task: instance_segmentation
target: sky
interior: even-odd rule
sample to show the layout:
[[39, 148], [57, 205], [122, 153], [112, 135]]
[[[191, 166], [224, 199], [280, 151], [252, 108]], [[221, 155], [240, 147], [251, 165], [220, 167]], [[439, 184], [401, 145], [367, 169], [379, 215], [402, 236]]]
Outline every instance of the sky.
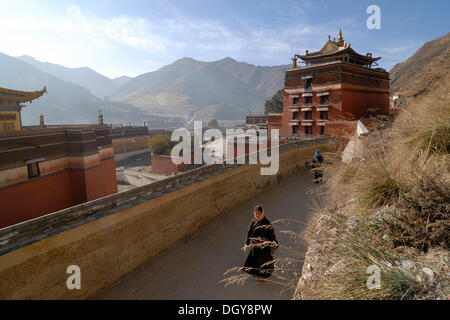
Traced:
[[[360, 54], [372, 52], [374, 56], [381, 56], [380, 67], [390, 70], [395, 64], [404, 61], [426, 42], [444, 35], [450, 31], [450, 0], [421, 1], [411, 0], [387, 0], [383, 1], [343, 0], [172, 0], [0, 0], [0, 52], [13, 56], [29, 55], [41, 61], [55, 63], [70, 67], [89, 67], [111, 78], [124, 75], [133, 76], [156, 70], [181, 58], [188, 57], [203, 61], [216, 61], [226, 57], [256, 65], [277, 65], [290, 64], [294, 54], [304, 54], [305, 50], [314, 51], [320, 50], [330, 35], [334, 39], [341, 28], [345, 40]], [[369, 30], [366, 23], [369, 16], [367, 9], [371, 4], [380, 7], [381, 28]]]

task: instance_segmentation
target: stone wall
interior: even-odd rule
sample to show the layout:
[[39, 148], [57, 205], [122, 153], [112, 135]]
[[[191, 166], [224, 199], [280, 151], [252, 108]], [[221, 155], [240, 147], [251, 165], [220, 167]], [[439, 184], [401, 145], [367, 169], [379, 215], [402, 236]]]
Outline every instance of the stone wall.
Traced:
[[[315, 149], [320, 148], [324, 151], [332, 147], [331, 139], [321, 139], [293, 142], [280, 146], [280, 170], [276, 176], [261, 176], [259, 165], [209, 165], [148, 185], [100, 199], [0, 230], [0, 299], [85, 299], [98, 290], [112, 283], [122, 275], [133, 270], [150, 258], [184, 237], [194, 232], [200, 226], [219, 214], [224, 213], [267, 188], [280, 182], [294, 171], [303, 167], [310, 161]], [[78, 265], [81, 269], [81, 290], [67, 290], [66, 281], [69, 276], [65, 271], [69, 265]]]

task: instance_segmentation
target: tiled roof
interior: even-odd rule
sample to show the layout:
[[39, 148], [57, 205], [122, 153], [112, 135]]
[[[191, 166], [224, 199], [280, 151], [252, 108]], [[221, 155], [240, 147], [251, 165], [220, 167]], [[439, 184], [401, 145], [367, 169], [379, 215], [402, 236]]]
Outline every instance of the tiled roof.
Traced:
[[39, 91], [31, 92], [14, 90], [0, 87], [0, 99], [1, 99], [18, 102], [18, 103], [29, 102], [36, 99], [40, 97], [45, 93], [47, 92], [46, 87]]

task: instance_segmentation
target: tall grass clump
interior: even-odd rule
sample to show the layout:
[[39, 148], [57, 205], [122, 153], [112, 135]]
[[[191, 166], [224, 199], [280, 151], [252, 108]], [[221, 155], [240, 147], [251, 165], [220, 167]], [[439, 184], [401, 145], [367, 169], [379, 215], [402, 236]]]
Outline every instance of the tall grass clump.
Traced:
[[[450, 231], [450, 105], [447, 92], [441, 91], [412, 103], [404, 109], [391, 126], [384, 130], [373, 130], [367, 136], [358, 138], [358, 153], [350, 163], [338, 162], [339, 153], [331, 157], [332, 161], [324, 165], [324, 177], [323, 194], [329, 194], [328, 201], [323, 201], [315, 216], [308, 233], [311, 248], [315, 248], [315, 254], [321, 257], [314, 267], [316, 271], [301, 278], [299, 289], [303, 298], [316, 299], [421, 299], [439, 296], [442, 292], [449, 299], [448, 254]], [[382, 287], [377, 290], [369, 290], [366, 284], [367, 268], [370, 264], [379, 267], [381, 271]], [[439, 278], [440, 284], [426, 282], [422, 273], [423, 266], [434, 270], [434, 281]], [[428, 259], [429, 254], [439, 252], [439, 259]], [[412, 270], [405, 267], [405, 261], [411, 262]], [[411, 250], [404, 254], [404, 248]]]

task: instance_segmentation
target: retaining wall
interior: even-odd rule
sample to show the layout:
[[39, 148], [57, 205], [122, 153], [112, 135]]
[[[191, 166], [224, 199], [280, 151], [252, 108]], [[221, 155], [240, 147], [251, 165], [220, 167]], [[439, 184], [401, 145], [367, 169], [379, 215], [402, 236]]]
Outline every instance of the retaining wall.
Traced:
[[[277, 175], [269, 176], [260, 175], [260, 165], [208, 165], [155, 183], [103, 198], [0, 230], [0, 299], [85, 299], [98, 290], [112, 283], [122, 275], [133, 270], [155, 255], [164, 250], [177, 241], [194, 232], [200, 226], [219, 214], [224, 214], [237, 205], [269, 187], [279, 183], [293, 172], [303, 167], [310, 162], [316, 148], [327, 151], [332, 146], [331, 139], [324, 138], [305, 141], [297, 141], [280, 146], [280, 169]], [[68, 290], [66, 286], [68, 275], [65, 270], [71, 265], [78, 265], [81, 269], [81, 290]]]

